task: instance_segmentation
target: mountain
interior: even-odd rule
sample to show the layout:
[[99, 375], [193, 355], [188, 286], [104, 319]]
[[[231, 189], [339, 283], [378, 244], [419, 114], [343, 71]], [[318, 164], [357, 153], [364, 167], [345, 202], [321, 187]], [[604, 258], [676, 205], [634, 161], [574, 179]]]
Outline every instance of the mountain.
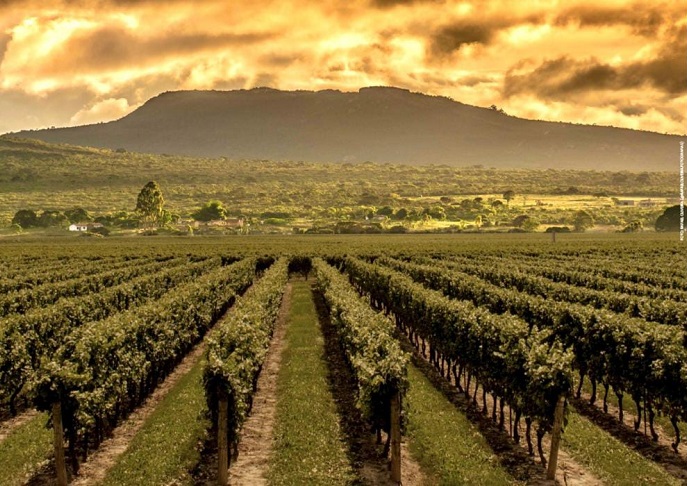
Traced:
[[482, 165], [489, 167], [581, 169], [647, 171], [675, 171], [677, 166], [678, 136], [616, 128], [527, 120], [506, 115], [495, 110], [467, 105], [444, 97], [435, 97], [396, 88], [370, 87], [355, 92], [325, 91], [282, 91], [266, 88], [230, 91], [179, 91], [160, 94], [120, 120], [87, 126], [18, 132], [15, 136], [52, 142], [141, 152], [250, 159], [292, 160], [330, 162], [358, 162], [369, 161], [415, 164], [445, 164], [455, 166]]

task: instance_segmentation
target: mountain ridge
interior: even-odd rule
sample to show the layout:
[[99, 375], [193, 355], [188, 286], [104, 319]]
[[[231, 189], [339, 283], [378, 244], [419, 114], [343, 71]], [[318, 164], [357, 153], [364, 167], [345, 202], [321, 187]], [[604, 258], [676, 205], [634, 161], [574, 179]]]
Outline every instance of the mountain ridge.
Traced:
[[454, 166], [482, 165], [499, 168], [539, 168], [650, 171], [677, 170], [678, 136], [621, 128], [521, 119], [501, 113], [497, 110], [469, 105], [441, 96], [432, 96], [392, 87], [367, 87], [353, 93], [335, 90], [309, 91], [284, 91], [268, 88], [227, 91], [173, 91], [159, 94], [125, 117], [111, 122], [75, 127], [17, 132], [15, 136], [52, 142], [142, 152], [239, 159], [299, 160], [311, 162], [389, 162], [415, 165], [442, 164]]

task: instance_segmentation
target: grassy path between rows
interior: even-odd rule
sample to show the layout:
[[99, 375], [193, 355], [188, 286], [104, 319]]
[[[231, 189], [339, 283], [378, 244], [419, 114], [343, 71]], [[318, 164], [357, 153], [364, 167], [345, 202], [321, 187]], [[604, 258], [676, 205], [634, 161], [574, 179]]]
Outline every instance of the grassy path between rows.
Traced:
[[352, 484], [355, 480], [355, 474], [346, 454], [335, 403], [328, 385], [327, 374], [327, 365], [324, 358], [324, 340], [320, 329], [309, 281], [294, 281], [291, 305], [287, 320], [286, 343], [277, 384], [277, 410], [274, 451], [270, 461], [268, 483], [272, 485], [293, 485], [297, 484], [320, 485]]
[[48, 417], [48, 413], [40, 413], [29, 421], [11, 432], [0, 444], [0, 485], [7, 486], [21, 485], [35, 472], [40, 468], [40, 463], [50, 458], [53, 448], [53, 437], [52, 430], [45, 427]]
[[436, 389], [419, 369], [410, 364], [409, 369], [410, 388], [406, 398], [406, 405], [408, 412], [407, 434], [410, 442], [410, 452], [428, 474], [436, 478], [437, 484], [448, 485], [505, 485], [520, 484], [501, 467], [497, 458], [479, 431], [441, 392]]
[[682, 482], [669, 474], [659, 465], [636, 452], [578, 413], [575, 409], [571, 408], [567, 423], [562, 440], [562, 446], [575, 460], [584, 465], [606, 484], [610, 486], [621, 486], [638, 484], [657, 485], [669, 485], [680, 486]]
[[193, 366], [189, 373], [183, 376], [158, 405], [107, 475], [102, 484], [110, 486], [139, 484], [143, 485], [190, 484], [187, 471], [199, 460], [198, 443], [208, 426], [208, 422], [201, 418], [201, 413], [205, 407], [205, 398], [202, 380], [204, 358], [200, 358]]

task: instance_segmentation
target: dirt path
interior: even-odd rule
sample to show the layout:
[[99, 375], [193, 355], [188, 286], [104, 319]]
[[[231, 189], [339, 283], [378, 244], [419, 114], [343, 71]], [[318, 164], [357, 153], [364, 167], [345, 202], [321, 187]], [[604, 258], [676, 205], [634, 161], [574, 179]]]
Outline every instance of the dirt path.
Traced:
[[0, 424], [0, 444], [15, 430], [29, 422], [39, 415], [39, 412], [35, 410], [28, 410], [12, 418], [5, 421]]
[[[355, 405], [357, 386], [348, 365], [334, 328], [327, 314], [323, 298], [317, 290], [313, 288], [313, 296], [325, 342], [325, 357], [328, 367], [330, 387], [335, 399], [343, 431], [348, 447], [348, 455], [363, 483], [367, 485], [392, 485], [387, 460], [381, 455], [382, 447], [376, 444], [376, 437], [369, 432], [369, 428]], [[418, 486], [431, 483], [425, 475], [418, 464], [411, 456], [404, 437], [401, 447], [401, 463], [402, 485], [407, 486]], [[382, 443], [387, 439], [384, 433]]]
[[286, 288], [282, 300], [273, 337], [262, 369], [259, 378], [251, 412], [244, 425], [238, 448], [239, 452], [237, 460], [230, 467], [230, 483], [234, 485], [257, 486], [266, 484], [265, 476], [268, 468], [270, 455], [272, 450], [277, 399], [276, 393], [278, 375], [282, 359], [282, 354], [285, 344], [286, 325], [289, 309], [291, 304], [292, 284], [288, 283]]
[[132, 412], [114, 431], [112, 437], [103, 441], [97, 450], [80, 467], [79, 473], [70, 484], [74, 486], [83, 486], [96, 484], [104, 479], [109, 471], [114, 465], [121, 454], [125, 452], [128, 446], [148, 418], [154, 411], [158, 405], [182, 378], [187, 374], [202, 355], [205, 350], [205, 341], [202, 341], [189, 353], [166, 379], [155, 390], [145, 401], [142, 405]]

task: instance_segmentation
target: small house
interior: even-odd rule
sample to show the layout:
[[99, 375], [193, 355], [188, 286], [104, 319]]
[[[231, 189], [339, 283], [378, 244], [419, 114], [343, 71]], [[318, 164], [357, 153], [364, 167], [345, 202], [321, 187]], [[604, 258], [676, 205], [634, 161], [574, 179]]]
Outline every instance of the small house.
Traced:
[[621, 206], [633, 206], [635, 205], [635, 201], [633, 200], [625, 199], [623, 200], [618, 200], [616, 204], [616, 205]]
[[644, 208], [648, 207], [652, 207], [657, 206], [657, 202], [651, 199], [646, 199], [639, 201], [638, 205], [640, 206], [638, 207], [644, 207]]
[[69, 226], [69, 231], [82, 232], [92, 231], [94, 229], [103, 227], [103, 224], [95, 222], [97, 223], [74, 223]]

